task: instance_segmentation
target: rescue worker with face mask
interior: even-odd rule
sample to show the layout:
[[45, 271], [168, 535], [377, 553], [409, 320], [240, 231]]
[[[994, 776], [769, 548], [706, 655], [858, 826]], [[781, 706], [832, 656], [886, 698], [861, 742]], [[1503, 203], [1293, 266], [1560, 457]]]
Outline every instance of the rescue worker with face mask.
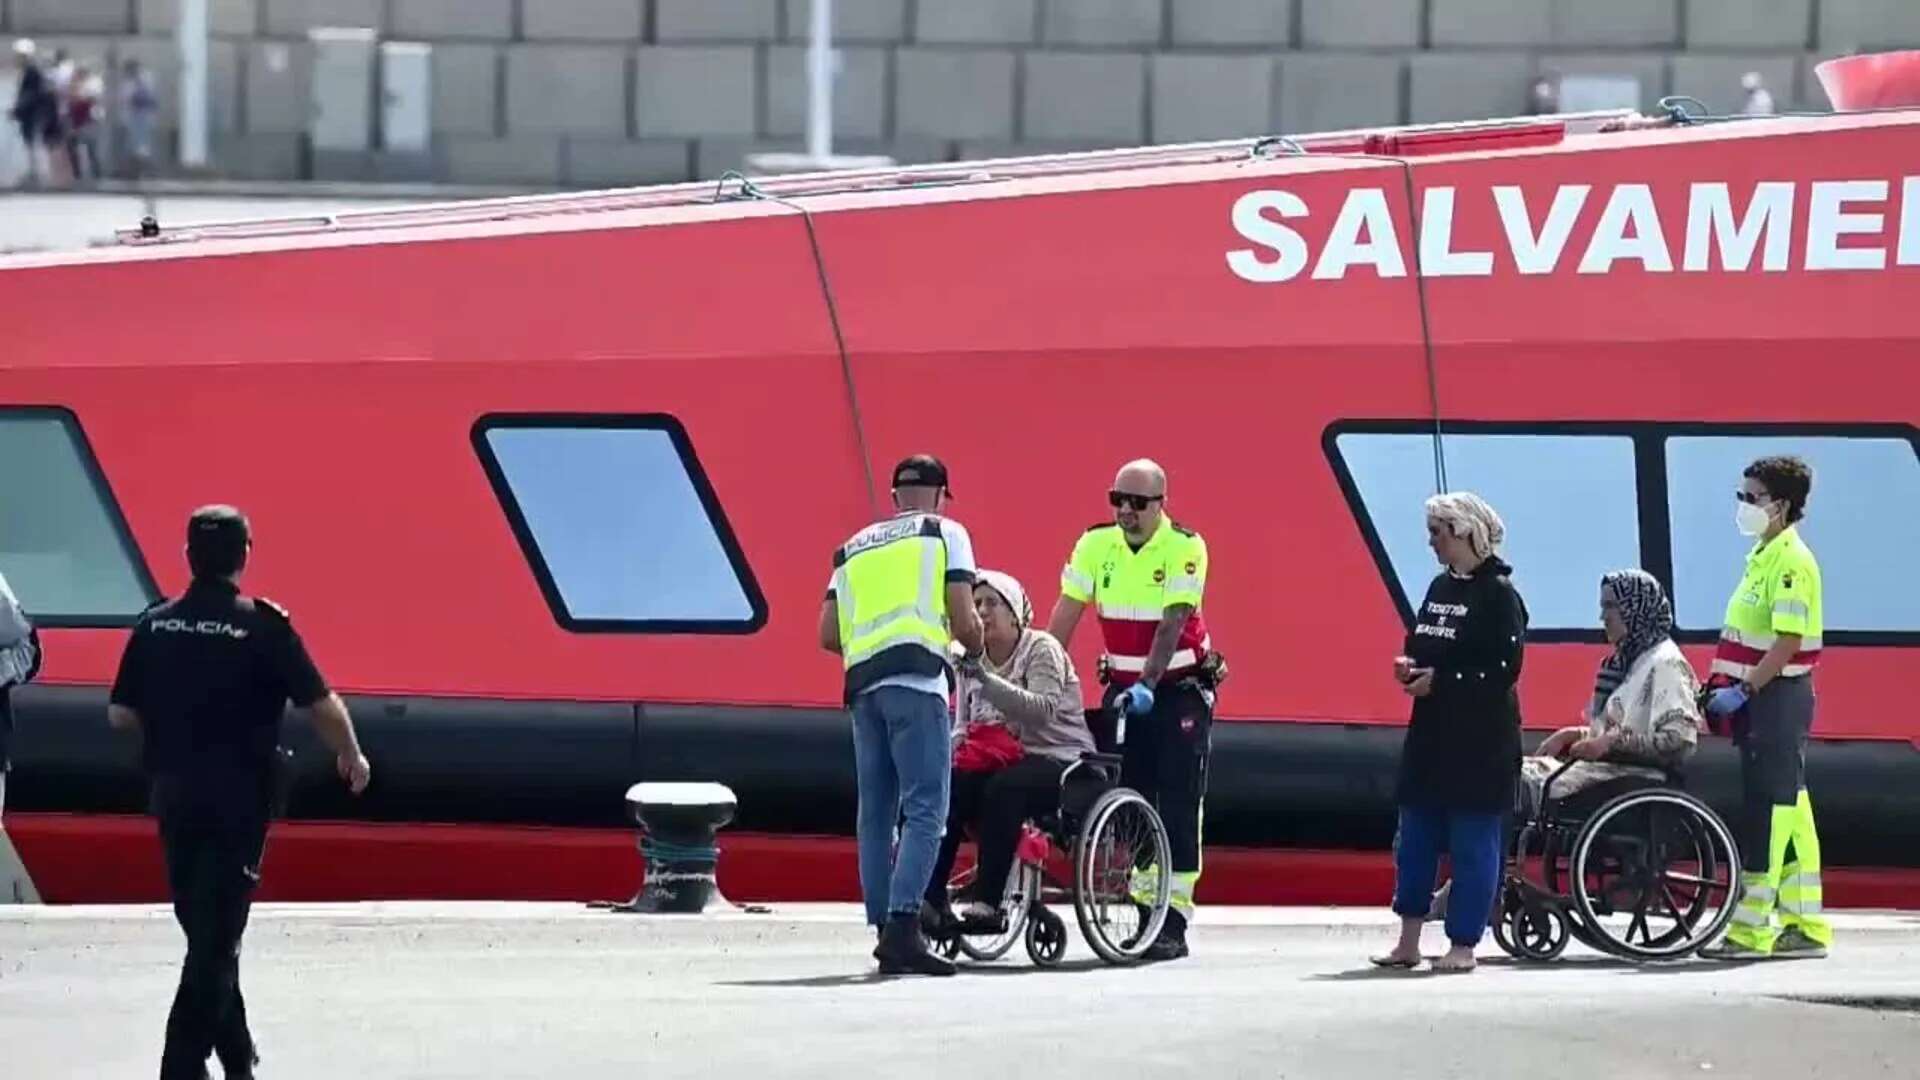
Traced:
[[1700, 950], [1702, 957], [1730, 960], [1825, 956], [1834, 934], [1822, 914], [1819, 842], [1805, 780], [1805, 752], [1815, 712], [1813, 673], [1820, 659], [1823, 624], [1821, 575], [1813, 554], [1798, 531], [1811, 490], [1812, 470], [1797, 457], [1765, 457], [1750, 464], [1737, 493], [1736, 522], [1742, 533], [1756, 538], [1742, 578], [1729, 601], [1708, 682], [1705, 710], [1716, 730], [1730, 727], [1740, 754], [1744, 804], [1739, 839], [1743, 869], [1735, 914], [1723, 941]]

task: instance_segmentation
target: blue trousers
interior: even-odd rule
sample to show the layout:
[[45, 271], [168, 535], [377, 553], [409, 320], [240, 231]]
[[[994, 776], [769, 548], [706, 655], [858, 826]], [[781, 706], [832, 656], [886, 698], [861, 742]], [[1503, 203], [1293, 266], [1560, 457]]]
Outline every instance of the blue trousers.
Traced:
[[1399, 827], [1395, 845], [1396, 882], [1392, 910], [1404, 918], [1422, 918], [1429, 913], [1443, 843], [1450, 852], [1452, 885], [1444, 925], [1450, 942], [1467, 948], [1478, 944], [1485, 932], [1497, 894], [1503, 862], [1501, 814], [1403, 805], [1399, 811]]
[[[857, 841], [861, 886], [869, 925], [883, 926], [889, 915], [917, 914], [937, 859], [948, 809], [951, 760], [949, 714], [938, 695], [896, 686], [883, 686], [861, 694], [854, 699], [853, 728], [858, 797]], [[897, 854], [894, 849], [895, 823], [901, 823]]]

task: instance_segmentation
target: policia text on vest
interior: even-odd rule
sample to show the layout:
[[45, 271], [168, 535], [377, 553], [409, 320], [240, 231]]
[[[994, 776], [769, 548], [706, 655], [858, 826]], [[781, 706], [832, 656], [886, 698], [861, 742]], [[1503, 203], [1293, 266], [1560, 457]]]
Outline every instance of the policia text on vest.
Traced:
[[249, 1077], [258, 1061], [238, 981], [239, 951], [275, 801], [280, 719], [288, 702], [310, 711], [313, 724], [336, 756], [337, 770], [356, 795], [365, 790], [371, 775], [345, 706], [328, 688], [283, 608], [240, 591], [237, 583], [251, 548], [249, 523], [232, 507], [210, 505], [192, 514], [186, 547], [193, 580], [182, 596], [156, 604], [140, 616], [127, 641], [110, 694], [109, 721], [114, 728], [139, 732], [175, 910], [189, 947], [168, 1021], [160, 1074], [163, 1080], [204, 1077], [208, 1055], [218, 1056], [227, 1077]]
[[[861, 886], [869, 923], [880, 929], [874, 954], [883, 973], [953, 974], [954, 965], [930, 953], [919, 920], [921, 902], [934, 867], [948, 810], [951, 753], [948, 710], [953, 682], [948, 646], [957, 640], [968, 656], [982, 654], [983, 630], [972, 604], [971, 589], [976, 567], [968, 530], [940, 512], [951, 495], [945, 465], [928, 454], [903, 459], [893, 470], [892, 495], [897, 514], [864, 528], [837, 549], [819, 623], [819, 644], [842, 658], [844, 700], [851, 707], [858, 792], [857, 841]], [[901, 823], [897, 854], [893, 842], [896, 821]]]

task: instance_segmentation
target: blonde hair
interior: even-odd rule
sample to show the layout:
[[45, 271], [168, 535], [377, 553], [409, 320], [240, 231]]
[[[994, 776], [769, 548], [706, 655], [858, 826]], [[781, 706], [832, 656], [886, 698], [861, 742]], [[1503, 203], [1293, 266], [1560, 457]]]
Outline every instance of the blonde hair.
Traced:
[[1496, 552], [1505, 540], [1505, 526], [1499, 515], [1484, 499], [1470, 492], [1457, 492], [1433, 496], [1425, 501], [1426, 516], [1442, 521], [1455, 537], [1468, 539], [1475, 556], [1483, 560]]

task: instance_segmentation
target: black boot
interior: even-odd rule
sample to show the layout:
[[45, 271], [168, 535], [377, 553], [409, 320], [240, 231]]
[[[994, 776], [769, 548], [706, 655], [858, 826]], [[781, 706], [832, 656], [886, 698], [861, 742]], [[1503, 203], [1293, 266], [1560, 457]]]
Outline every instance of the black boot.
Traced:
[[883, 930], [875, 955], [880, 961], [880, 973], [885, 974], [914, 973], [947, 976], [955, 974], [955, 965], [931, 953], [921, 935], [918, 913], [892, 915]]
[[1177, 911], [1169, 910], [1166, 919], [1158, 936], [1145, 952], [1143, 959], [1151, 962], [1166, 961], [1185, 957], [1190, 953], [1185, 939], [1186, 919]]

